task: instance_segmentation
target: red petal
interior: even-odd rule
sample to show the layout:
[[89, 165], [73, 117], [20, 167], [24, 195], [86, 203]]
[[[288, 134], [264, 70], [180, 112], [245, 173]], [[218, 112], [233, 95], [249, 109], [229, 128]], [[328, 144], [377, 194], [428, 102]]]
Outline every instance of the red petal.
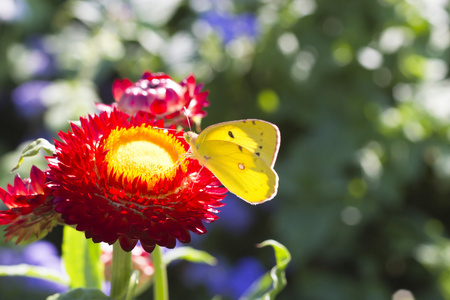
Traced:
[[10, 194], [4, 190], [4, 189], [0, 187], [0, 198], [3, 202], [8, 208], [12, 208], [14, 205], [14, 203]]
[[167, 102], [163, 100], [156, 100], [151, 104], [150, 108], [151, 112], [155, 114], [162, 114], [166, 112], [167, 110]]
[[28, 193], [26, 186], [23, 182], [18, 174], [17, 174], [14, 180], [14, 183], [15, 193], [19, 195], [27, 195]]
[[133, 84], [129, 79], [125, 79], [121, 80], [117, 79], [113, 81], [113, 96], [116, 102], [118, 102], [121, 98], [127, 88]]
[[138, 240], [137, 239], [133, 239], [127, 238], [128, 237], [123, 235], [119, 237], [119, 242], [123, 250], [128, 252], [132, 250], [136, 245]]
[[185, 80], [189, 94], [189, 96], [191, 99], [194, 95], [195, 87], [196, 87], [195, 82], [195, 78], [193, 74], [189, 74], [191, 75], [187, 78]]
[[46, 179], [46, 175], [38, 168], [34, 166], [32, 166], [30, 173], [31, 185], [35, 193], [39, 194], [43, 194], [44, 192], [43, 187]]

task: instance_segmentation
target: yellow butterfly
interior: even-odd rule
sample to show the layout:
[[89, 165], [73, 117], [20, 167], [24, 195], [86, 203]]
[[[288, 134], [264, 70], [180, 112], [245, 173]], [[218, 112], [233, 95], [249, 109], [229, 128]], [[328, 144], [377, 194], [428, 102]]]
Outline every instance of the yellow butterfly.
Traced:
[[269, 200], [276, 196], [278, 185], [278, 175], [273, 169], [280, 145], [280, 132], [277, 126], [265, 121], [254, 119], [246, 119], [221, 123], [209, 126], [198, 135], [193, 132], [187, 132], [183, 135], [191, 147], [191, 155], [200, 162], [200, 164], [209, 169], [230, 192], [252, 204], [258, 204]]

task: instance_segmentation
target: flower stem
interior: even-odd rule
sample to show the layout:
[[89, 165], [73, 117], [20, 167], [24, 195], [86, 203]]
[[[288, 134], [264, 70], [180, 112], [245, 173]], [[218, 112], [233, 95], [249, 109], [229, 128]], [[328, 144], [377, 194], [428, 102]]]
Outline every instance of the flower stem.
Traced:
[[154, 266], [154, 300], [169, 300], [168, 293], [168, 285], [167, 276], [166, 265], [163, 260], [162, 255], [162, 250], [157, 244], [152, 254], [152, 258]]
[[111, 291], [110, 295], [112, 299], [118, 300], [123, 298], [126, 294], [129, 283], [129, 280], [132, 272], [131, 257], [131, 252], [125, 252], [121, 247], [119, 243], [115, 243], [113, 246], [113, 259], [112, 263], [111, 286]]

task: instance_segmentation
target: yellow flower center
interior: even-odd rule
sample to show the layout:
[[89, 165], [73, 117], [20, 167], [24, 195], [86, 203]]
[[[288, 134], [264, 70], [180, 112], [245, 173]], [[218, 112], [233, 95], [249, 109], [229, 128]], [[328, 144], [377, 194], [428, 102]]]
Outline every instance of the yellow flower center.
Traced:
[[136, 177], [140, 177], [147, 182], [147, 188], [150, 192], [155, 183], [162, 179], [173, 179], [179, 166], [186, 172], [187, 167], [186, 159], [179, 162], [180, 155], [186, 152], [178, 140], [163, 130], [141, 125], [140, 127], [124, 128], [119, 128], [112, 130], [105, 142], [105, 149], [109, 150], [105, 158], [108, 163], [108, 171], [110, 174], [114, 170], [116, 175], [116, 179], [121, 175], [129, 181], [127, 182], [132, 182]]

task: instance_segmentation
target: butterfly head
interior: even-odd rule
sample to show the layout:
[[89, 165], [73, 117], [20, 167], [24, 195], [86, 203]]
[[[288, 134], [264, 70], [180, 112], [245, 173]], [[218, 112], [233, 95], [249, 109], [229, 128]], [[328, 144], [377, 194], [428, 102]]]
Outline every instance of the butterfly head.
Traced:
[[196, 133], [189, 131], [184, 133], [184, 137], [185, 139], [191, 146], [194, 145], [196, 140], [198, 136]]

